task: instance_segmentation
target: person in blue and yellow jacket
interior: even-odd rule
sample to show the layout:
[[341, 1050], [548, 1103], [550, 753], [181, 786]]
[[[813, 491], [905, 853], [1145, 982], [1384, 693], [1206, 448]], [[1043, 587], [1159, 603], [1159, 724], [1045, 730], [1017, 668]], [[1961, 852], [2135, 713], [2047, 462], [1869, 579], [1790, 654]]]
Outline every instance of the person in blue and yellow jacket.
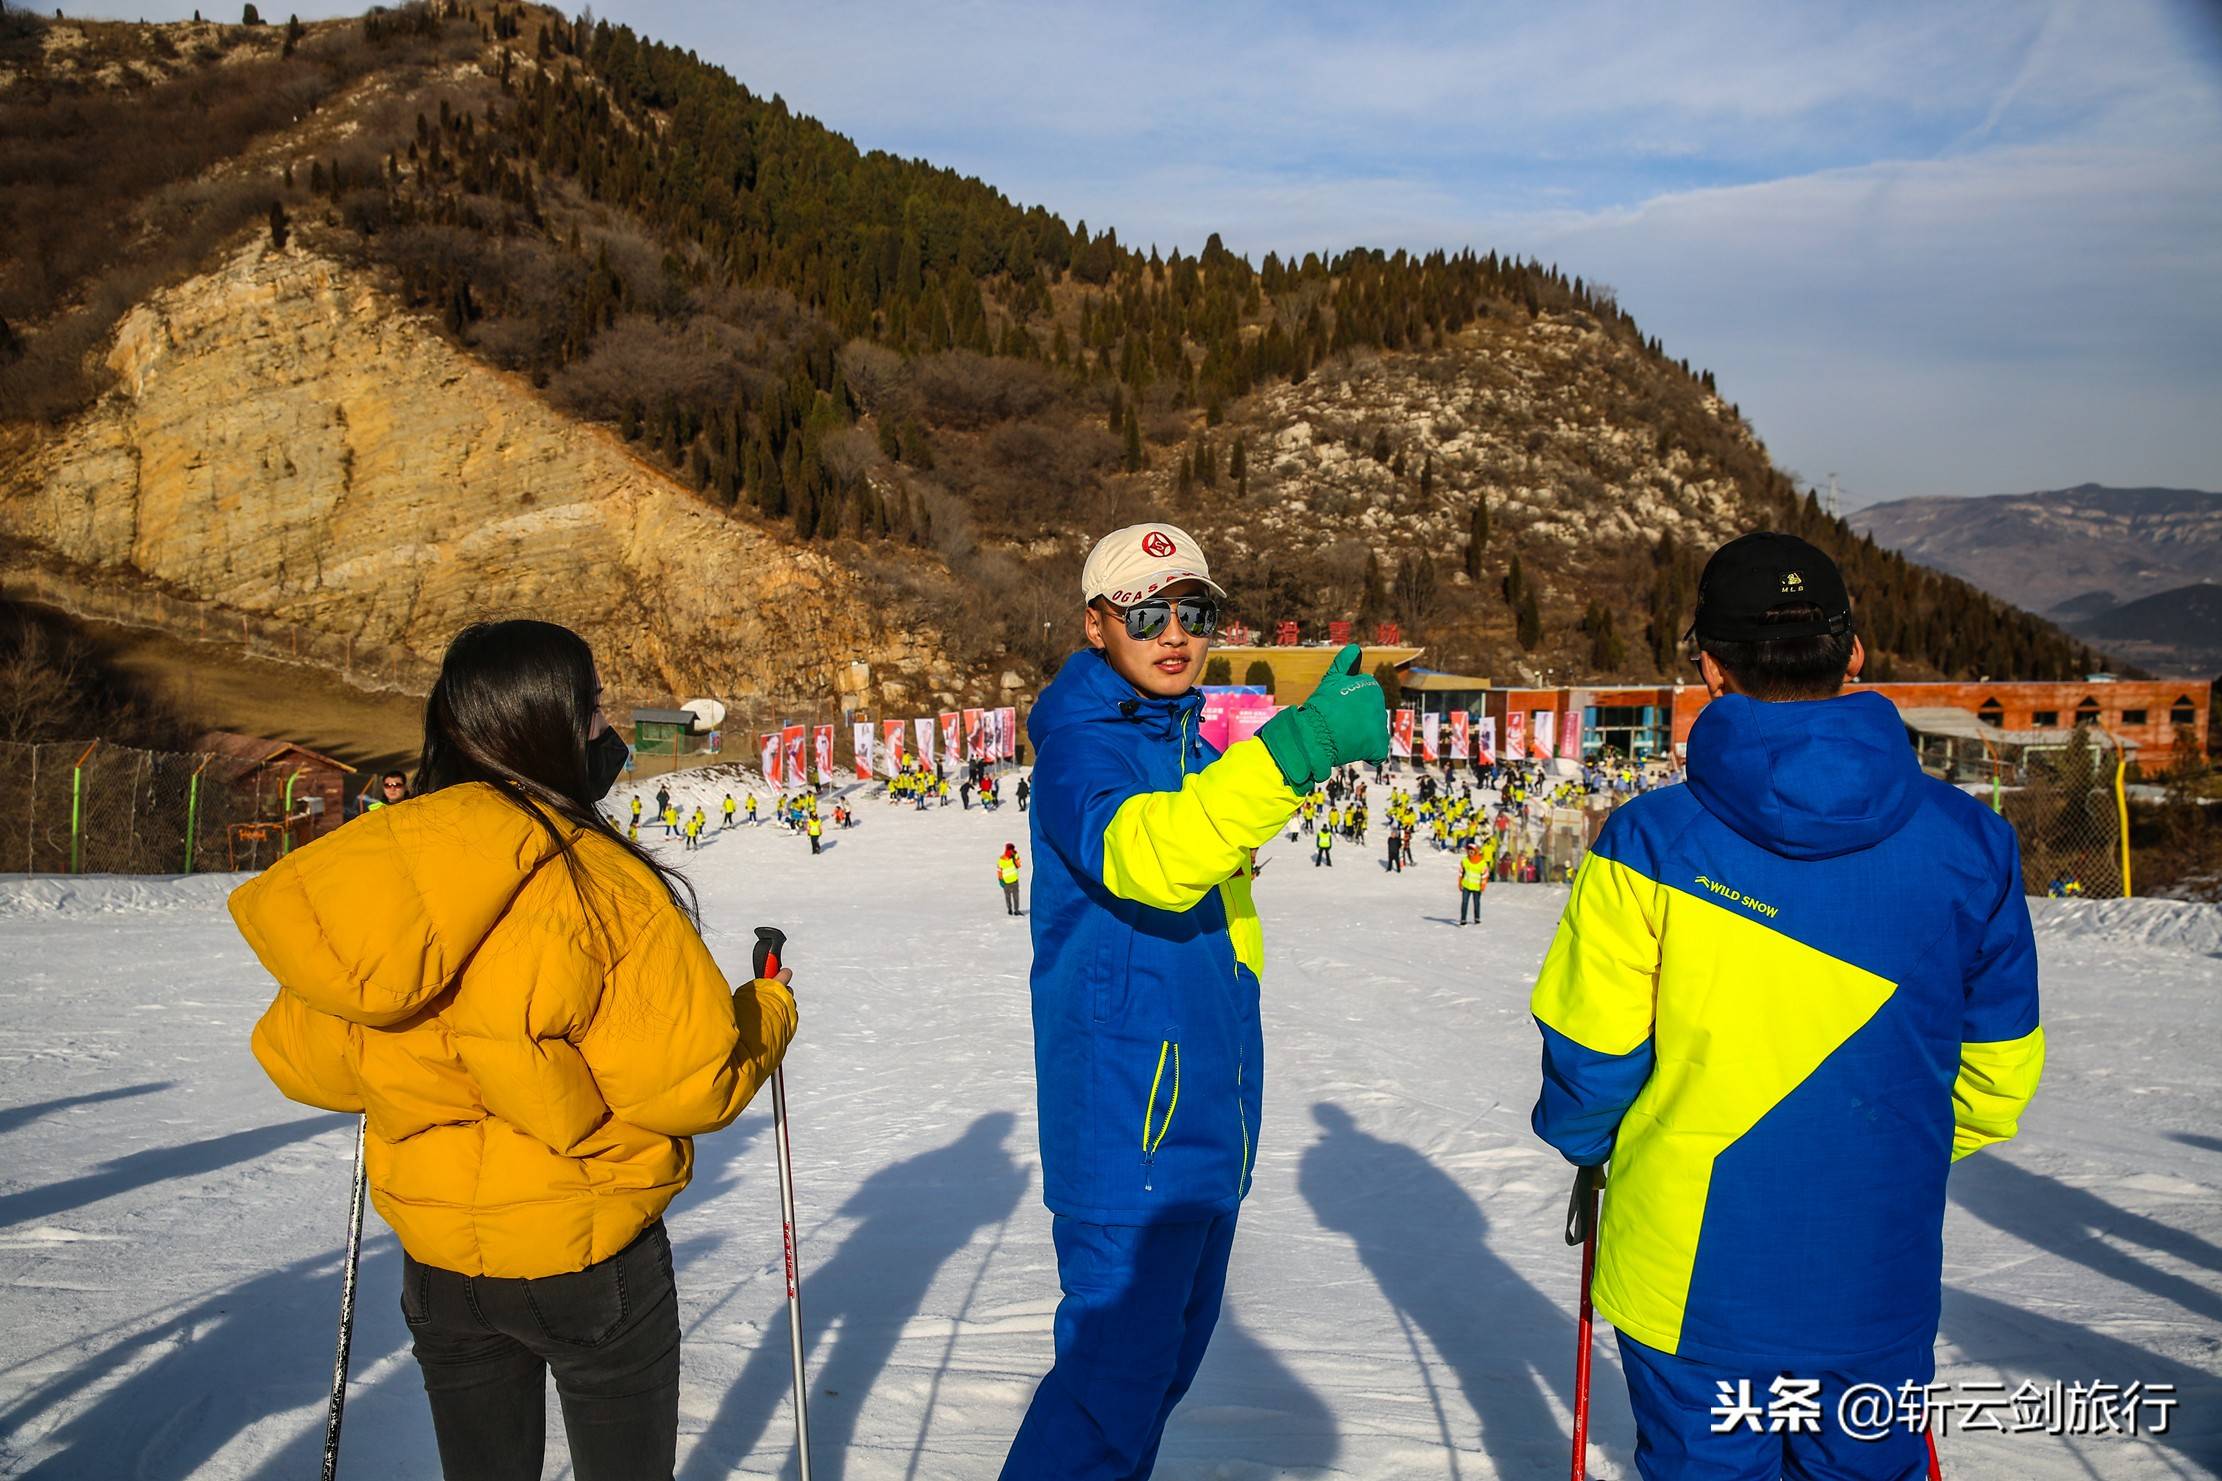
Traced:
[[[1694, 630], [1710, 702], [1689, 736], [1687, 785], [1641, 795], [1615, 811], [1582, 866], [1532, 998], [1545, 1047], [1534, 1129], [1577, 1166], [1610, 1165], [1599, 1235], [1594, 1304], [1616, 1326], [1638, 1432], [1636, 1463], [1641, 1476], [1911, 1478], [1925, 1473], [1925, 1440], [1910, 1424], [1864, 1440], [1838, 1423], [1846, 1389], [1872, 1382], [1894, 1396], [1933, 1377], [1947, 1171], [1955, 1159], [2013, 1136], [2043, 1066], [2036, 961], [2014, 832], [1978, 801], [1922, 773], [1891, 701], [1844, 687], [1864, 662], [1841, 574], [1820, 550], [1790, 536], [1760, 532], [1725, 545], [1705, 567]], [[1762, 1414], [1795, 1394], [1818, 1405], [1811, 1430], [1786, 1432], [1715, 1410], [1746, 1392]]]
[[1337, 763], [1386, 757], [1387, 715], [1378, 683], [1355, 671], [1360, 649], [1344, 647], [1312, 696], [1221, 755], [1199, 735], [1202, 696], [1194, 692], [1218, 621], [1220, 591], [1190, 536], [1156, 523], [1119, 530], [1098, 543], [1082, 571], [1087, 647], [1068, 659], [1032, 711], [1032, 999], [1043, 1180], [1063, 1293], [1054, 1324], [1055, 1362], [1035, 1394], [1001, 1473], [1009, 1481], [1128, 1481], [1149, 1476], [1167, 1418], [1192, 1381], [1217, 1319], [1239, 1206], [1250, 1185], [1262, 1104], [1261, 927], [1251, 901], [1252, 850], [1274, 836]]

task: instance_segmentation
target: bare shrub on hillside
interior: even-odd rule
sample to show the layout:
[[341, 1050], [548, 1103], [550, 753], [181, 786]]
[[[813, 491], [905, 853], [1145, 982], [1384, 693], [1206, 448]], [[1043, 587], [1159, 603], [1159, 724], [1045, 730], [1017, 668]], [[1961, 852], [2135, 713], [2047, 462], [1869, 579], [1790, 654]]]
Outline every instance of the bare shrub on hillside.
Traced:
[[627, 314], [597, 337], [590, 355], [555, 372], [547, 390], [556, 405], [593, 419], [616, 420], [633, 399], [652, 408], [665, 398], [688, 402], [722, 403], [734, 399], [754, 374], [742, 358], [738, 332], [713, 320], [701, 319], [683, 325], [659, 321], [640, 314]]
[[980, 356], [969, 351], [953, 350], [919, 359], [913, 372], [927, 415], [938, 425], [963, 430], [975, 430], [990, 423], [1034, 415], [1060, 399], [1063, 389], [1056, 371], [1035, 362]]

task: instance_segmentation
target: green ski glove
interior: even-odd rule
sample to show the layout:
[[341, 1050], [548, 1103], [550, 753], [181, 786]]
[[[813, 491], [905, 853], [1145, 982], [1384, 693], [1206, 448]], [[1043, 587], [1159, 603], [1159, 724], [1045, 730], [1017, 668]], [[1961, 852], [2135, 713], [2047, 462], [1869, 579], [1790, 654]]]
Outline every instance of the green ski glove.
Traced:
[[1386, 700], [1376, 679], [1356, 672], [1362, 650], [1353, 643], [1344, 647], [1335, 657], [1318, 686], [1304, 703], [1275, 715], [1257, 733], [1290, 786], [1301, 793], [1328, 778], [1337, 766], [1353, 762], [1386, 760], [1389, 747]]

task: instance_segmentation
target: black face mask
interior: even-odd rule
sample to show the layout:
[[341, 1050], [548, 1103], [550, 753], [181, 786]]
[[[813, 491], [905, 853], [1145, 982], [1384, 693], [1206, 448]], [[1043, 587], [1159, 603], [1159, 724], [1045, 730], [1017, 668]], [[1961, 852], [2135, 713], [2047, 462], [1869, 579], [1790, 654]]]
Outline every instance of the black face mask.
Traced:
[[606, 726], [601, 733], [587, 742], [587, 765], [590, 800], [597, 801], [606, 796], [621, 774], [630, 758], [630, 748], [614, 727]]

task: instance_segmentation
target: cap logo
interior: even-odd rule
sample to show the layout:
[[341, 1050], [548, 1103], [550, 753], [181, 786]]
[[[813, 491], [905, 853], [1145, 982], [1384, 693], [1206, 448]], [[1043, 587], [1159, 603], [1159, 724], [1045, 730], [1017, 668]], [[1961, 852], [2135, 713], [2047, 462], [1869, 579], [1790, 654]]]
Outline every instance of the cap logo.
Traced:
[[1804, 585], [1802, 576], [1799, 572], [1793, 571], [1786, 574], [1782, 579], [1780, 590], [1785, 594], [1803, 593]]
[[1141, 547], [1144, 553], [1154, 558], [1161, 559], [1173, 556], [1176, 552], [1175, 543], [1161, 531], [1152, 531], [1143, 537]]

